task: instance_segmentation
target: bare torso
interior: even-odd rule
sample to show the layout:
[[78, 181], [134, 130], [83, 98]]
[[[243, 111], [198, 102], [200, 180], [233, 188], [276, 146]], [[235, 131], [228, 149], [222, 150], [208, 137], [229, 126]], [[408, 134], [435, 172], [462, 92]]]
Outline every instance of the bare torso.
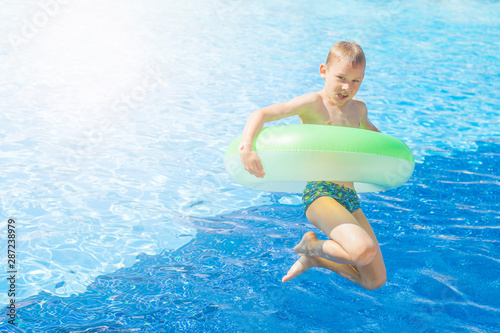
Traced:
[[[360, 128], [361, 121], [366, 111], [366, 105], [361, 101], [356, 99], [352, 99], [340, 107], [334, 104], [322, 94], [322, 91], [315, 93], [317, 96], [317, 102], [311, 105], [306, 111], [301, 113], [300, 117], [302, 124], [316, 124], [358, 128]], [[332, 180], [334, 182], [347, 188], [354, 189], [354, 184], [351, 182], [343, 182]]]

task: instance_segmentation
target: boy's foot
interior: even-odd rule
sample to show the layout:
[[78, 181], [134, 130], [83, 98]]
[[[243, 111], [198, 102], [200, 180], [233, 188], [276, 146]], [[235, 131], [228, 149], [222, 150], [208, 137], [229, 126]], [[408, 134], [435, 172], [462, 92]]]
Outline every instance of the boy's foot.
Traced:
[[306, 233], [305, 233], [301, 241], [298, 245], [294, 247], [294, 252], [302, 256], [314, 256], [314, 255], [311, 250], [311, 247], [312, 243], [319, 241], [314, 232], [308, 232]]
[[315, 257], [312, 257], [302, 256], [294, 263], [286, 275], [282, 278], [282, 282], [286, 282], [290, 280], [303, 273], [310, 268], [318, 266], [318, 265], [317, 261]]

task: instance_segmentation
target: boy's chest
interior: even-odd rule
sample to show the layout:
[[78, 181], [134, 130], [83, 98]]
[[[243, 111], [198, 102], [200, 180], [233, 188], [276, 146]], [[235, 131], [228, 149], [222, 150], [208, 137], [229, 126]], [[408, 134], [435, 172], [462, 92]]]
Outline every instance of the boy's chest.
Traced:
[[357, 112], [357, 110], [352, 110], [342, 111], [333, 109], [335, 110], [328, 110], [325, 115], [327, 118], [327, 122], [332, 125], [337, 126], [349, 127], [360, 128], [360, 123], [361, 117], [360, 112]]
[[342, 110], [335, 106], [331, 105], [320, 104], [315, 108], [309, 112], [305, 113], [300, 116], [302, 123], [307, 124], [326, 124], [330, 125], [348, 127], [359, 128], [361, 119], [361, 112], [355, 108], [348, 108]]

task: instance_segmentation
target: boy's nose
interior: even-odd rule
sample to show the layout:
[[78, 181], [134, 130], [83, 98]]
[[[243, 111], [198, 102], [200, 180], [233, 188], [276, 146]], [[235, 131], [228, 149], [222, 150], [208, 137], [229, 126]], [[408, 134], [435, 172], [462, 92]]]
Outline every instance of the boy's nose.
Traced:
[[343, 83], [342, 89], [347, 90], [349, 90], [350, 86], [349, 84], [345, 83], [344, 85]]

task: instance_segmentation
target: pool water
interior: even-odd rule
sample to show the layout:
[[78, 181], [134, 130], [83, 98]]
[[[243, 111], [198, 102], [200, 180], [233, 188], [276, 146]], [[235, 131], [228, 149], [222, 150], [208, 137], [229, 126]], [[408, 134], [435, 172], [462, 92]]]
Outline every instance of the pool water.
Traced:
[[[185, 2], [147, 1], [28, 1], [6, 3], [0, 17], [0, 199], [1, 254], [7, 252], [7, 219], [17, 220], [16, 326], [9, 325], [7, 316], [1, 316], [0, 329], [15, 332], [218, 332], [224, 330], [232, 332], [492, 332], [500, 330], [499, 226], [500, 210], [499, 24], [500, 5], [493, 1], [421, 2], [386, 1], [322, 2], [195, 0]], [[333, 42], [350, 38], [364, 46], [368, 64], [358, 97], [367, 103], [371, 121], [382, 131], [400, 138], [412, 148], [417, 162], [413, 177], [400, 189], [360, 195], [363, 210], [371, 222], [380, 243], [388, 271], [388, 283], [377, 291], [365, 291], [330, 272], [313, 269], [283, 285], [280, 279], [297, 258], [292, 250], [305, 232], [315, 229], [305, 219], [298, 195], [257, 192], [237, 186], [226, 174], [221, 160], [226, 146], [242, 129], [251, 111], [323, 87], [317, 71]], [[7, 283], [1, 283], [1, 304], [8, 304]], [[298, 124], [292, 117], [276, 124]], [[7, 261], [2, 260], [0, 272], [7, 272]]]

